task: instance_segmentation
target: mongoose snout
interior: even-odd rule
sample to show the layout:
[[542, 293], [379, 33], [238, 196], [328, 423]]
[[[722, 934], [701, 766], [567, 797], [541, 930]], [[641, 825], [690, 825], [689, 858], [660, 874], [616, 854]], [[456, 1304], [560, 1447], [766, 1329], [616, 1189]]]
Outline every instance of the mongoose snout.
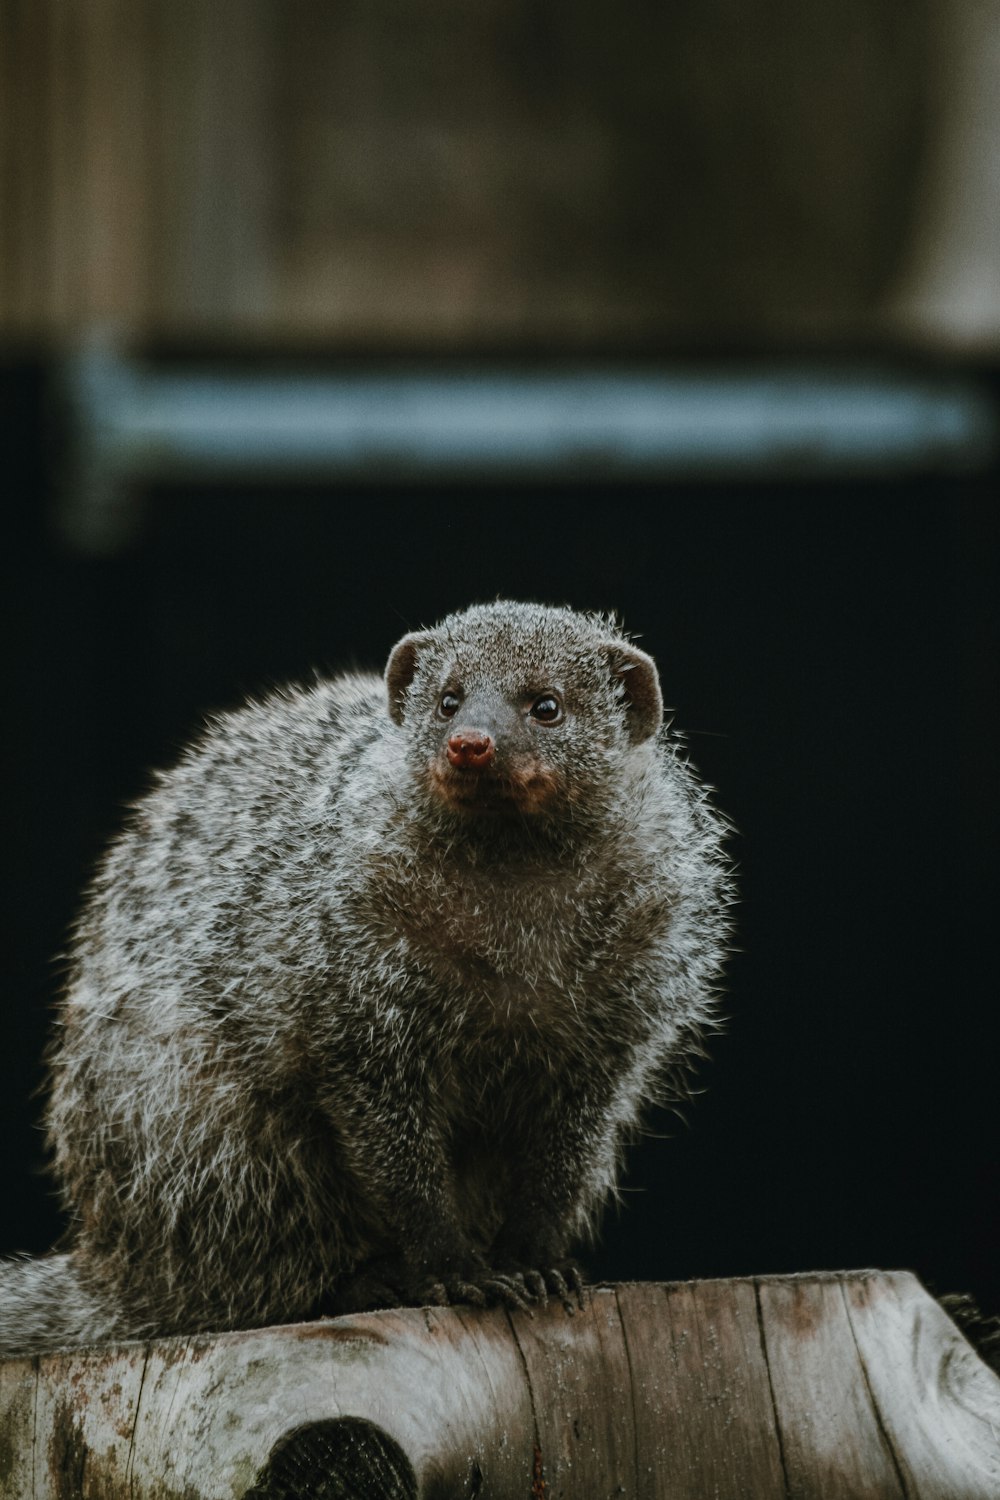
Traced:
[[449, 737], [447, 747], [447, 758], [452, 766], [477, 770], [487, 767], [495, 760], [496, 748], [492, 736], [484, 731], [472, 729], [461, 729]]
[[444, 803], [466, 814], [484, 816], [535, 813], [543, 810], [560, 789], [561, 777], [545, 761], [538, 745], [533, 745], [513, 713], [500, 711], [471, 720], [483, 727], [460, 727], [451, 733], [431, 764], [431, 780]]

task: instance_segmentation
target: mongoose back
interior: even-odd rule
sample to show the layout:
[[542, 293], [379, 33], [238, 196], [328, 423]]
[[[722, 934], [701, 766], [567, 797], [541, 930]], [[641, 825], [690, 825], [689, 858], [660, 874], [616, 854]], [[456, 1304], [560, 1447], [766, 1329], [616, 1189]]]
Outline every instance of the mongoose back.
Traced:
[[135, 806], [92, 882], [76, 929], [51, 1063], [50, 1146], [71, 1230], [60, 1253], [0, 1264], [0, 1352], [16, 1353], [123, 1337], [251, 1326], [379, 1305], [567, 1299], [580, 1282], [572, 1255], [615, 1185], [622, 1143], [648, 1100], [667, 1089], [709, 1023], [726, 940], [730, 890], [719, 819], [664, 726], [656, 665], [604, 617], [503, 601], [450, 615], [436, 628], [407, 635], [393, 648], [384, 678], [357, 673], [284, 690], [219, 717]]

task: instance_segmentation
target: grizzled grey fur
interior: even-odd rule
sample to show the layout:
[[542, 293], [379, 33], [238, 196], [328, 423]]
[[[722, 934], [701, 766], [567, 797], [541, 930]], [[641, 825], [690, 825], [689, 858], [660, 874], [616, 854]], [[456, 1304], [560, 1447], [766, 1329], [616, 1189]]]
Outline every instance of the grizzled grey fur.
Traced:
[[15, 1353], [119, 1337], [257, 1325], [382, 1304], [472, 1300], [524, 1304], [578, 1284], [570, 1255], [614, 1190], [622, 1143], [647, 1100], [669, 1090], [709, 1021], [726, 940], [730, 888], [721, 846], [723, 824], [665, 730], [655, 664], [602, 617], [506, 601], [455, 614], [395, 646], [384, 679], [358, 673], [283, 691], [219, 717], [135, 807], [92, 884], [78, 925], [52, 1062], [49, 1138], [72, 1231], [63, 1253], [0, 1265], [0, 1352]]

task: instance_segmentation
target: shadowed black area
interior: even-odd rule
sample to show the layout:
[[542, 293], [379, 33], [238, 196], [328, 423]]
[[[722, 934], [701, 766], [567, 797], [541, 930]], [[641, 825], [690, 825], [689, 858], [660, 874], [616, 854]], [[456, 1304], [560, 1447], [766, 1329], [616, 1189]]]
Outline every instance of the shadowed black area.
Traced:
[[377, 1426], [362, 1419], [348, 1418], [311, 1423], [283, 1436], [275, 1446], [252, 1487], [245, 1494], [244, 1500], [416, 1500], [417, 1484], [415, 1473], [399, 1445]]

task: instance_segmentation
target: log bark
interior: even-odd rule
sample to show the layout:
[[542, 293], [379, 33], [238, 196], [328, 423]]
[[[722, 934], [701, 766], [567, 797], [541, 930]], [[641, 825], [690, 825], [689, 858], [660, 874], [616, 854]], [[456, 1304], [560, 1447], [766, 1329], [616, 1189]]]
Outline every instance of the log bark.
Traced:
[[842, 1500], [994, 1500], [1000, 1493], [1000, 1380], [984, 1365], [941, 1308], [909, 1273], [849, 1273], [595, 1288], [572, 1317], [557, 1303], [531, 1316], [462, 1308], [389, 1311], [308, 1324], [62, 1353], [0, 1365], [0, 1496], [7, 1500], [110, 1500], [126, 1496], [152, 1500], [333, 1500], [337, 1497], [576, 1500], [623, 1495], [659, 1500]]

